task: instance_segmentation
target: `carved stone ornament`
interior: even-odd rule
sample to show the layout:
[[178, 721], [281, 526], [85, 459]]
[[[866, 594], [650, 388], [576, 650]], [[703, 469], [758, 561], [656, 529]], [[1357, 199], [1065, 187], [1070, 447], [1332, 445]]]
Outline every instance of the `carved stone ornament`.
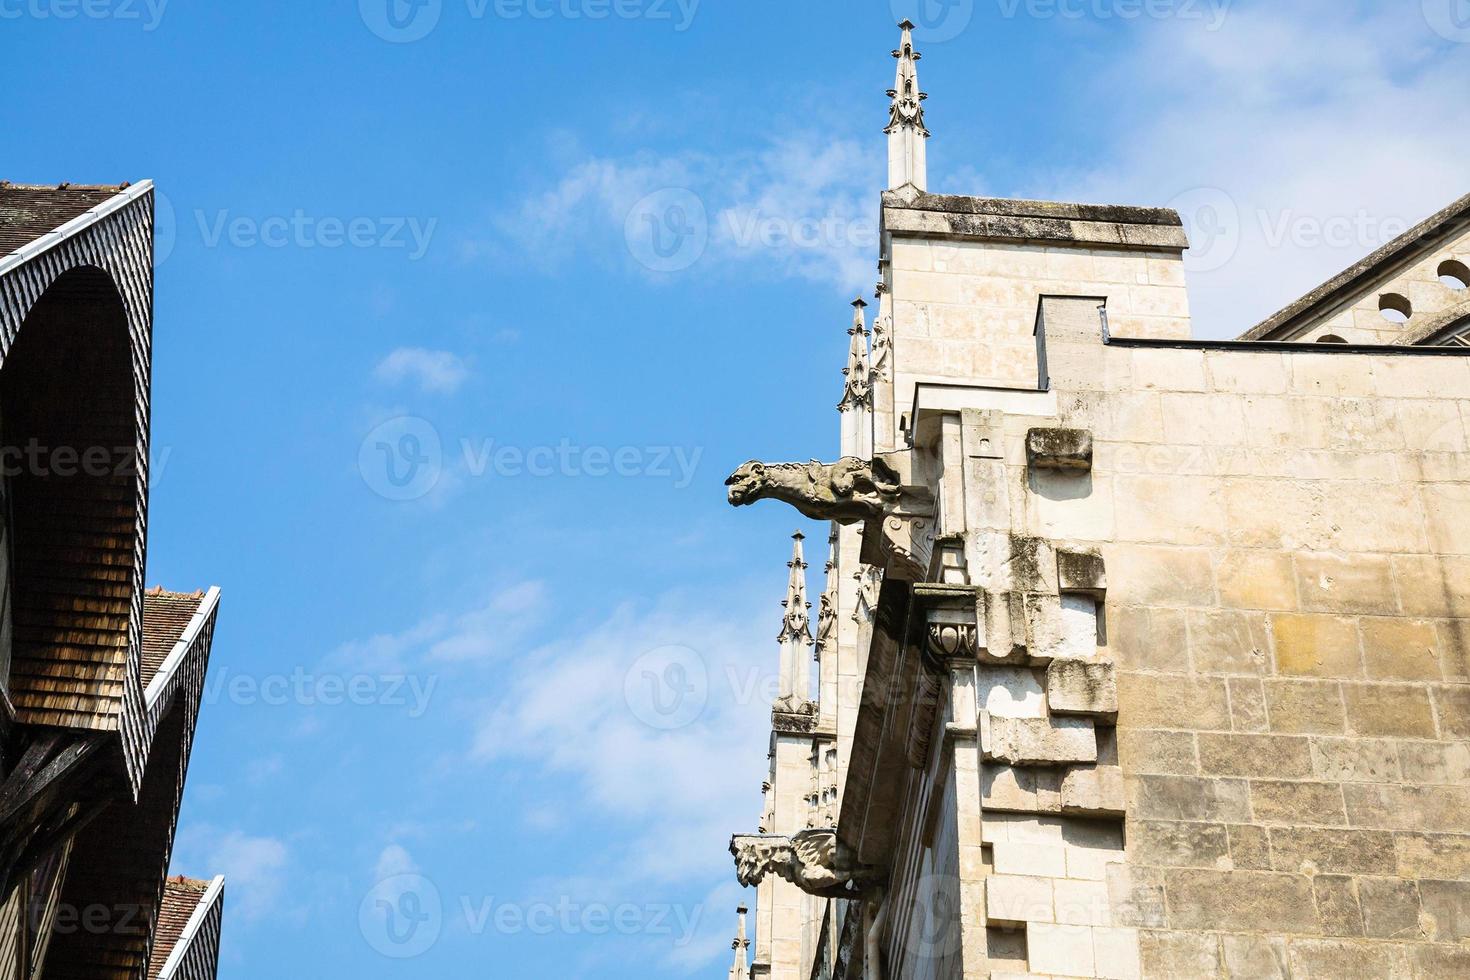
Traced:
[[768, 875], [774, 874], [796, 885], [805, 893], [824, 898], [856, 898], [882, 885], [885, 876], [880, 869], [860, 864], [852, 851], [838, 839], [834, 829], [806, 830], [791, 836], [775, 835], [738, 835], [732, 839], [730, 849], [735, 858], [738, 882], [745, 887], [757, 885]]
[[928, 627], [928, 646], [930, 654], [942, 662], [957, 658], [976, 658], [979, 652], [977, 627], [970, 624], [942, 623], [931, 623]]
[[756, 461], [747, 462], [726, 480], [729, 504], [739, 507], [769, 498], [789, 503], [809, 519], [820, 521], [830, 520], [846, 525], [879, 518], [899, 502], [901, 486], [899, 474], [879, 458], [869, 461], [853, 457], [846, 457], [830, 465], [819, 462], [769, 464]]

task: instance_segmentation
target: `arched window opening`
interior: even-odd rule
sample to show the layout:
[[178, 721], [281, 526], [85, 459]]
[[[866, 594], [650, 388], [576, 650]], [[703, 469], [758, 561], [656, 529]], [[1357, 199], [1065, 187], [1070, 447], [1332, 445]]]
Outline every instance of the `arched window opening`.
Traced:
[[1456, 290], [1464, 290], [1470, 287], [1470, 268], [1465, 263], [1458, 260], [1447, 260], [1438, 267], [1437, 274], [1440, 282], [1448, 288]]
[[1348, 342], [1342, 337], [1335, 334], [1325, 334], [1316, 339], [1316, 343], [1323, 344], [1345, 344]]
[[1379, 300], [1380, 313], [1386, 321], [1396, 324], [1406, 324], [1413, 315], [1413, 308], [1408, 298], [1398, 293], [1384, 293]]

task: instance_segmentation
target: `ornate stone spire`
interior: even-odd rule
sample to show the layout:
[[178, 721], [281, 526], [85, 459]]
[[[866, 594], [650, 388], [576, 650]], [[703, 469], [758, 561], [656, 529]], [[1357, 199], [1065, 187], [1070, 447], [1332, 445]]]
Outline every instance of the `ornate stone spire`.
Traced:
[[810, 648], [814, 641], [810, 627], [810, 605], [806, 596], [806, 565], [803, 555], [803, 534], [798, 531], [793, 536], [793, 548], [786, 596], [782, 604], [785, 609], [782, 628], [778, 638], [780, 645], [780, 673], [777, 709], [789, 712], [800, 710], [808, 699], [810, 683]]
[[748, 910], [744, 904], [737, 908], [739, 923], [737, 936], [731, 945], [734, 951], [733, 962], [728, 975], [730, 980], [749, 980], [748, 952], [750, 943], [747, 937], [747, 926], [746, 921]]
[[912, 32], [914, 25], [906, 19], [898, 25], [902, 31], [900, 48], [892, 52], [898, 62], [895, 85], [888, 93], [891, 100], [889, 124], [885, 130], [889, 137], [889, 184], [890, 190], [911, 183], [921, 191], [926, 189], [927, 175], [925, 142], [930, 134], [925, 125], [923, 103], [928, 95], [920, 91], [917, 74], [917, 62], [922, 57], [913, 47]]
[[824, 592], [819, 601], [819, 610], [815, 645], [816, 655], [820, 659], [835, 639], [835, 632], [837, 599], [836, 552], [838, 537], [834, 526], [833, 531], [829, 537], [829, 556], [825, 564], [825, 583]]
[[864, 311], [867, 304], [859, 297], [853, 303], [854, 311], [853, 324], [849, 330], [850, 346], [847, 364], [843, 371], [845, 382], [844, 396], [838, 407], [840, 411], [849, 411], [858, 408], [871, 407], [871, 370], [869, 365], [867, 343], [867, 331]]
[[786, 611], [781, 632], [777, 639], [783, 642], [792, 640], [809, 645], [813, 640], [810, 628], [809, 612], [811, 605], [806, 598], [806, 565], [803, 555], [803, 534], [798, 531], [793, 534], [793, 558], [788, 562], [789, 574], [787, 595], [782, 604]]

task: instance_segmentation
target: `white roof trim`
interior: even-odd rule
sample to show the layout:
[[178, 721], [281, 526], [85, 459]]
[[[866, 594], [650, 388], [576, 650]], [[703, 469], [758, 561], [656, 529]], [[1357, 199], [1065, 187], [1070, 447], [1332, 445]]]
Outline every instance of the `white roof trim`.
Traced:
[[81, 231], [97, 223], [132, 203], [154, 189], [153, 181], [145, 179], [130, 186], [92, 208], [28, 243], [9, 255], [0, 258], [0, 275], [4, 275], [13, 269], [25, 264]]
[[226, 880], [222, 874], [214, 878], [195, 907], [160, 971], [159, 980], [170, 980], [179, 967], [195, 936], [203, 926], [205, 920], [214, 904], [219, 901]]
[[209, 588], [182, 634], [151, 680], [144, 694], [145, 705], [151, 710], [170, 684], [172, 678], [219, 602], [220, 590], [218, 586]]

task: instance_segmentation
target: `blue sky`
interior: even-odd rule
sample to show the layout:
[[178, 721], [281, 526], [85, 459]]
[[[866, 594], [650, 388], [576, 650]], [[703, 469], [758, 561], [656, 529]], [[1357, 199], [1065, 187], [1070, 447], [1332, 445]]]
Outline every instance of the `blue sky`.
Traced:
[[[156, 180], [163, 195], [155, 350], [150, 581], [181, 589], [218, 583], [225, 595], [174, 870], [230, 876], [223, 976], [680, 978], [725, 969], [737, 901], [724, 841], [755, 826], [792, 512], [768, 506], [735, 513], [723, 503], [722, 478], [744, 459], [832, 456], [851, 297], [870, 292], [895, 13], [919, 19], [935, 191], [1180, 206], [1195, 233], [1192, 282], [1198, 334], [1231, 336], [1464, 191], [1470, 7], [1462, 0], [1375, 4], [1201, 0], [950, 0], [812, 0], [443, 0], [387, 9], [386, 0], [227, 4], [172, 0], [0, 0], [5, 178], [26, 182]], [[823, 529], [809, 526], [810, 560], [820, 568]]]

